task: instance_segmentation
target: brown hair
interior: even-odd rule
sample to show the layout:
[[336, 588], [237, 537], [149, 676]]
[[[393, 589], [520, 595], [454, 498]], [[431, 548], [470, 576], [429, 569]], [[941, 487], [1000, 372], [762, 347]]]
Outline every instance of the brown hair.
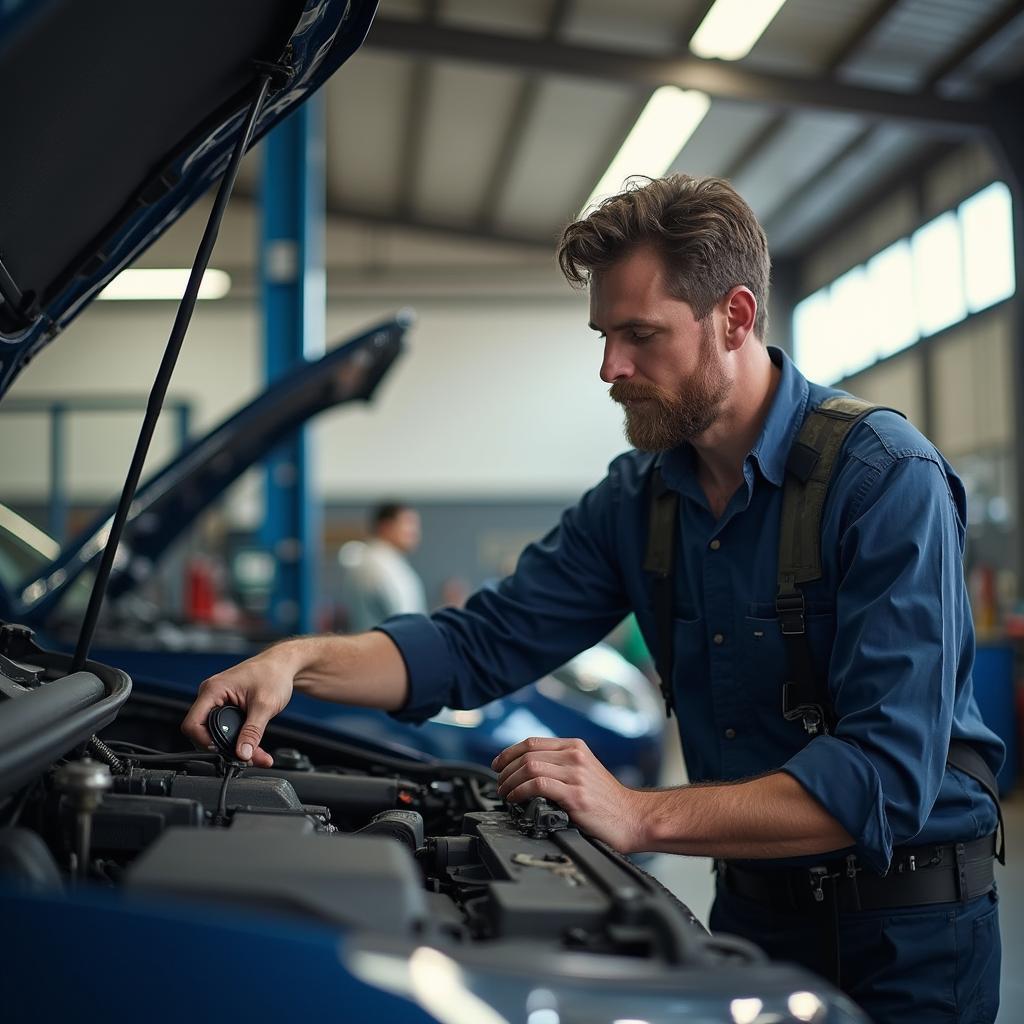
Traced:
[[662, 179], [632, 179], [623, 192], [605, 200], [586, 217], [569, 224], [563, 231], [557, 250], [558, 262], [568, 282], [578, 286], [587, 286], [594, 271], [604, 270], [642, 245], [653, 245], [664, 259], [670, 293], [691, 305], [696, 319], [705, 319], [720, 300], [737, 284], [748, 287], [758, 303], [754, 332], [762, 341], [766, 335], [770, 261], [765, 233], [748, 205], [725, 179], [675, 174]]

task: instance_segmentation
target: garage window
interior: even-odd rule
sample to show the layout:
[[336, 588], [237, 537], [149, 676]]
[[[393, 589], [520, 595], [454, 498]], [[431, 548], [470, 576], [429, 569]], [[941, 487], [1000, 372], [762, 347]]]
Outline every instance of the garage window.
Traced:
[[793, 318], [794, 356], [798, 366], [811, 380], [830, 385], [1014, 295], [1015, 287], [1011, 195], [1004, 182], [995, 182], [964, 201], [957, 209], [946, 212], [798, 303]]

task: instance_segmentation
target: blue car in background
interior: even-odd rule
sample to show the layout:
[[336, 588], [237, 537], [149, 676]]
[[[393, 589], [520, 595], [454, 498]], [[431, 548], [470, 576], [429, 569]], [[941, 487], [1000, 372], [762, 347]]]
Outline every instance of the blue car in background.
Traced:
[[[772, 963], [746, 942], [708, 934], [687, 909], [635, 864], [577, 830], [561, 809], [540, 799], [512, 807], [497, 799], [495, 775], [480, 765], [513, 722], [595, 738], [600, 727], [626, 745], [644, 739], [649, 707], [629, 704], [640, 691], [601, 648], [497, 708], [448, 712], [416, 734], [391, 732], [391, 723], [297, 700], [271, 723], [263, 739], [275, 767], [261, 770], [211, 751], [183, 750], [178, 727], [199, 678], [247, 651], [155, 650], [118, 632], [116, 616], [90, 659], [58, 649], [68, 620], [109, 532], [105, 520], [61, 552], [8, 512], [0, 512], [7, 542], [0, 549], [5, 582], [0, 630], [0, 939], [4, 1021], [84, 1019], [282, 1021], [323, 1018], [415, 1024], [599, 1024], [680, 1021], [864, 1022], [846, 998], [802, 969]], [[240, 158], [248, 123], [256, 140], [320, 85], [360, 44], [374, 16], [374, 0], [179, 0], [163, 2], [42, 0], [0, 6], [0, 94], [18, 99], [4, 108], [5, 154], [0, 164], [0, 396], [38, 349], [52, 341], [108, 280], [151, 243]], [[269, 433], [260, 441], [240, 413], [139, 489], [109, 593], [126, 599], [203, 501], [212, 499], [269, 438], [271, 420], [290, 430], [307, 415], [305, 405], [368, 396], [399, 348], [405, 322], [380, 325], [342, 349], [335, 363], [306, 369], [283, 391], [255, 400]]]

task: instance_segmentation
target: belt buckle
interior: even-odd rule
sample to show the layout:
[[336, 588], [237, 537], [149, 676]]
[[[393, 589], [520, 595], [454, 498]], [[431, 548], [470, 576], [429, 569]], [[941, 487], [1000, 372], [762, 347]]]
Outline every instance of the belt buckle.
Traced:
[[911, 873], [916, 872], [917, 868], [916, 856], [912, 854], [907, 857], [907, 859], [899, 864], [897, 868], [897, 873]]
[[825, 880], [831, 877], [826, 867], [818, 866], [809, 869], [809, 880], [815, 902], [820, 903], [824, 901], [825, 897], [822, 886]]

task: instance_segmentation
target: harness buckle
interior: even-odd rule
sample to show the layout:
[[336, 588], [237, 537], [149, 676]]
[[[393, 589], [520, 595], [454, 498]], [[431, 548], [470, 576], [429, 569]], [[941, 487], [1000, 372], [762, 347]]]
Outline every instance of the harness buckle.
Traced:
[[791, 698], [797, 683], [790, 681], [783, 684], [783, 716], [786, 721], [792, 721], [801, 720], [804, 730], [809, 736], [814, 737], [827, 732], [823, 710], [818, 704], [802, 703], [793, 704]]
[[776, 612], [783, 636], [795, 636], [804, 635], [806, 631], [805, 614], [805, 600], [802, 591], [797, 590], [792, 592], [777, 594], [775, 601]]

